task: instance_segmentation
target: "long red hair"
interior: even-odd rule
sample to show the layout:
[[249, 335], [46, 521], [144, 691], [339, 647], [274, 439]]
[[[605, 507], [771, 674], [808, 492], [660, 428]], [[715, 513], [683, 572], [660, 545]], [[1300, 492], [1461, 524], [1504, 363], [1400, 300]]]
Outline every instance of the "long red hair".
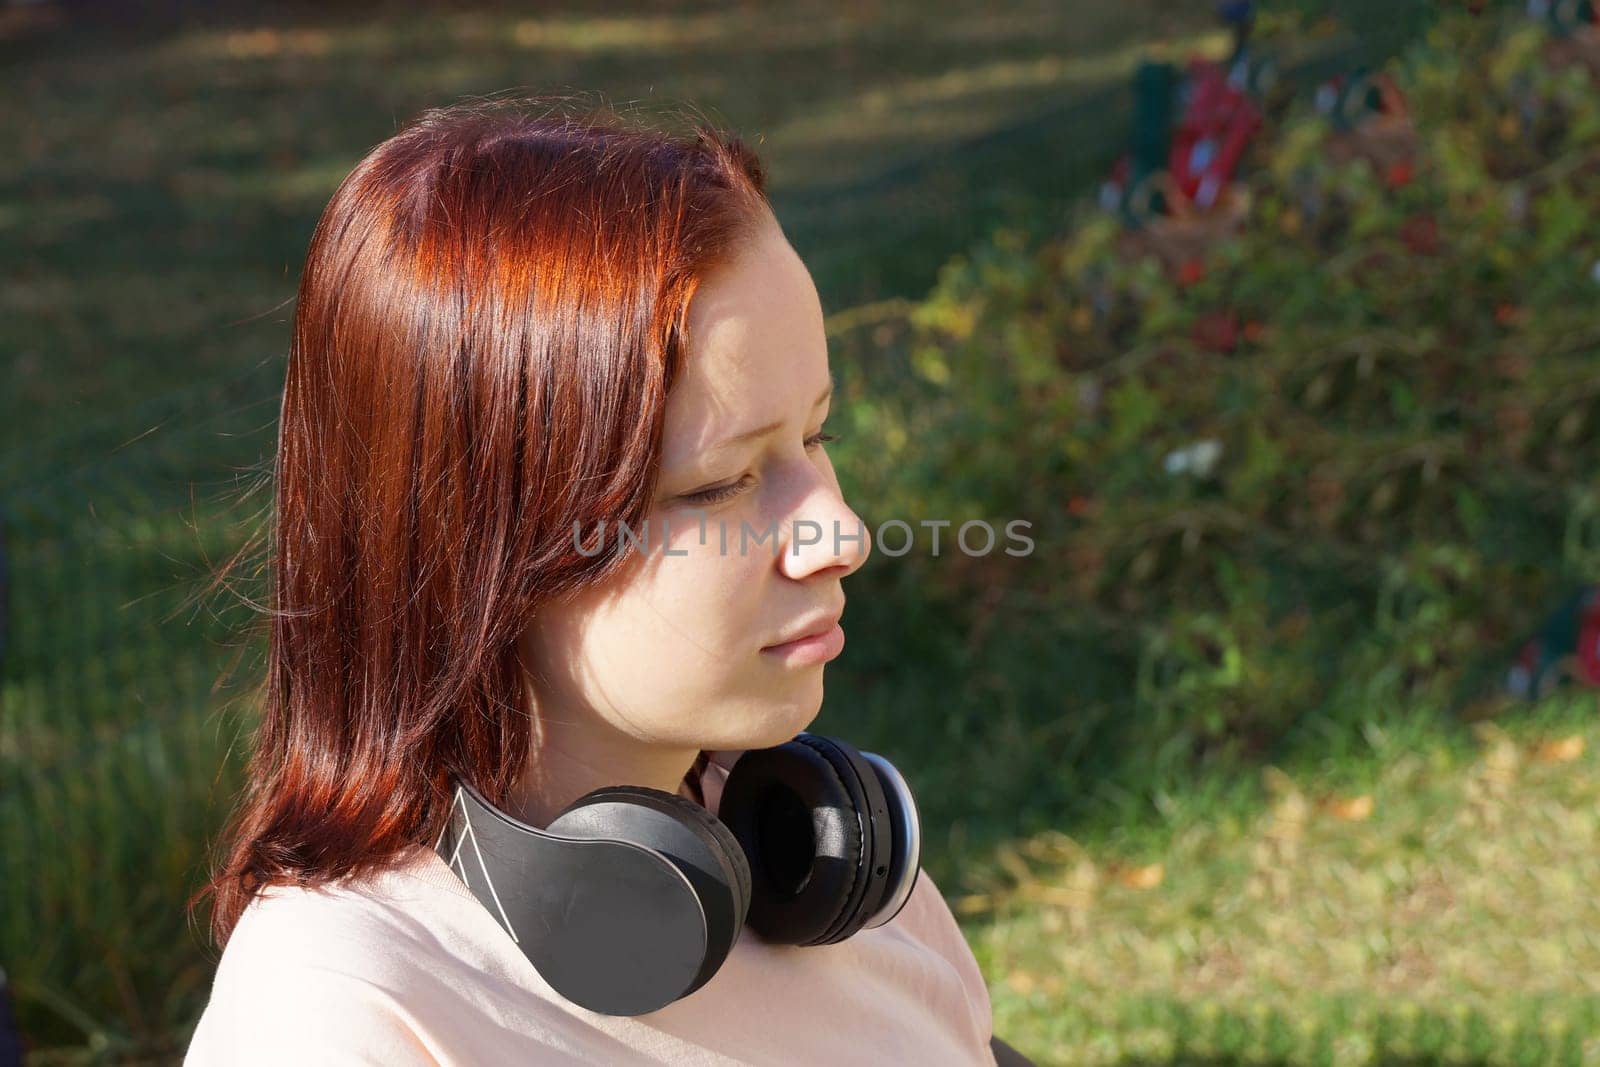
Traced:
[[603, 519], [641, 525], [655, 487], [666, 398], [684, 358], [688, 304], [700, 279], [735, 253], [767, 205], [763, 166], [743, 141], [700, 122], [679, 134], [637, 124], [605, 106], [574, 115], [522, 101], [463, 104], [429, 111], [364, 157], [334, 193], [313, 232], [299, 285], [272, 478], [266, 671], [245, 788], [224, 831], [208, 882], [188, 902], [191, 911], [212, 895], [211, 937], [221, 947], [256, 892], [271, 884], [314, 885], [378, 869], [408, 845], [434, 840], [447, 814], [453, 773], [501, 803], [530, 760], [530, 718], [515, 643], [544, 602], [606, 578], [626, 556], [580, 553], [574, 535]]

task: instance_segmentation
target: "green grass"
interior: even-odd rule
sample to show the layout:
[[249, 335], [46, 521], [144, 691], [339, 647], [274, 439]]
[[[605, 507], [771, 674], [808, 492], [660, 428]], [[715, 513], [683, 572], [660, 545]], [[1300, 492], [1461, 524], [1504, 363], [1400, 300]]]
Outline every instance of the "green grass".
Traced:
[[[1600, 1053], [1595, 994], [1600, 978], [1600, 911], [1590, 890], [1600, 872], [1595, 850], [1600, 795], [1595, 696], [1556, 700], [1507, 728], [1487, 727], [1475, 741], [1429, 734], [1389, 741], [1360, 790], [1331, 788], [1321, 768], [1269, 769], [1220, 793], [1174, 796], [1157, 838], [1129, 846], [1115, 828], [1067, 836], [1053, 831], [1002, 847], [989, 887], [954, 901], [993, 989], [997, 1029], [1056, 1063], [1168, 1062], [1221, 1054], [1252, 1062], [1317, 1060], [1317, 1046], [1344, 1044], [1331, 1063], [1387, 1063], [1414, 1056], [1444, 1062], [1592, 1062]], [[1345, 1034], [1328, 1034], [1325, 1023], [1342, 1012], [1354, 1012]], [[1528, 1061], [1515, 1050], [1531, 1033], [1545, 1051]], [[1196, 1025], [1209, 1012], [1216, 1026]]]

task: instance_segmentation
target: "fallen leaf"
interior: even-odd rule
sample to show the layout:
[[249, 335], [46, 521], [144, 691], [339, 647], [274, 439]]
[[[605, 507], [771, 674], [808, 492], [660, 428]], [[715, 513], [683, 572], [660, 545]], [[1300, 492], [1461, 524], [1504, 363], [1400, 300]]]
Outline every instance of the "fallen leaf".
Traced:
[[1336, 797], [1329, 800], [1325, 806], [1327, 812], [1335, 818], [1345, 821], [1363, 821], [1369, 818], [1374, 810], [1374, 799], [1369, 793], [1353, 797]]
[[1545, 741], [1535, 749], [1535, 759], [1544, 763], [1564, 763], [1576, 761], [1585, 752], [1585, 738], [1580, 735], [1572, 735], [1563, 738]]
[[1128, 889], [1147, 890], [1159, 886], [1164, 881], [1164, 865], [1159, 863], [1122, 869], [1117, 872], [1118, 881]]

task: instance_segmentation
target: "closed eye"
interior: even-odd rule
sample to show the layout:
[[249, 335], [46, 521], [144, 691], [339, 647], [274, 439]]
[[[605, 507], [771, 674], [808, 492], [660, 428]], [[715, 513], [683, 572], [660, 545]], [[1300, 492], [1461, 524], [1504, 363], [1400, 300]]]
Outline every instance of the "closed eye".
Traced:
[[[734, 482], [683, 495], [681, 499], [693, 504], [702, 505], [711, 505], [730, 499], [742, 490], [748, 478], [742, 477]], [[806, 439], [805, 443], [808, 450], [838, 440], [838, 434], [822, 431]]]

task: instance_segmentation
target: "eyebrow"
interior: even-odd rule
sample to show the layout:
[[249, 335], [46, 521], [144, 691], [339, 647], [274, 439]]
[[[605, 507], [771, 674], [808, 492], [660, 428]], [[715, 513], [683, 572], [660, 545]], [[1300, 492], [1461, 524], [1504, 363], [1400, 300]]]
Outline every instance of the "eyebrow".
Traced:
[[[708, 454], [719, 451], [751, 439], [761, 437], [782, 428], [783, 422], [779, 420], [726, 438], [703, 450], [702, 454]], [[834, 379], [830, 373], [829, 383], [813, 404], [813, 408], [820, 406], [833, 394], [835, 385]]]

